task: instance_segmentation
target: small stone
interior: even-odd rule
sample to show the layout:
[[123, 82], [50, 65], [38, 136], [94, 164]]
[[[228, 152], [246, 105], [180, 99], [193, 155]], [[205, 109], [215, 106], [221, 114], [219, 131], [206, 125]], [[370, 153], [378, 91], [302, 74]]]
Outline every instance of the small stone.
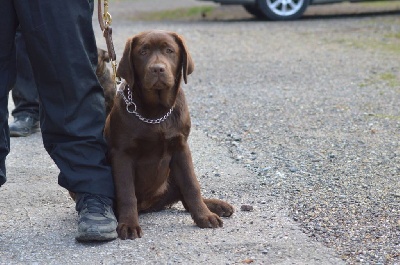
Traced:
[[241, 211], [253, 211], [254, 207], [250, 205], [242, 205], [241, 207]]

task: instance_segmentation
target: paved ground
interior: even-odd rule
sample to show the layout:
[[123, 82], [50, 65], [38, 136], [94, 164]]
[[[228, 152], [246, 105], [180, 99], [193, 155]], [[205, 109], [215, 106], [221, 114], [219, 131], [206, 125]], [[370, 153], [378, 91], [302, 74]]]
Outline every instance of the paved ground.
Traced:
[[[139, 31], [155, 28], [176, 31], [184, 36], [191, 51], [196, 67], [185, 88], [192, 115], [193, 129], [190, 142], [197, 174], [205, 196], [226, 199], [236, 207], [236, 213], [230, 218], [226, 218], [222, 229], [206, 230], [195, 227], [189, 215], [179, 205], [171, 210], [139, 216], [145, 237], [132, 241], [116, 241], [100, 244], [81, 244], [74, 241], [77, 219], [73, 204], [66, 191], [55, 184], [58, 170], [43, 149], [40, 133], [27, 138], [12, 139], [12, 151], [7, 161], [9, 180], [0, 193], [0, 264], [176, 264], [230, 264], [241, 263], [264, 264], [400, 264], [400, 211], [399, 200], [400, 148], [399, 144], [400, 122], [400, 62], [400, 18], [391, 14], [366, 17], [322, 18], [283, 23], [272, 23], [249, 20], [247, 15], [234, 21], [131, 22], [128, 14], [145, 11], [151, 5], [163, 10], [167, 1], [154, 1], [115, 1], [112, 7], [115, 46], [119, 57], [126, 39]], [[201, 4], [191, 0], [170, 0], [167, 5], [175, 7]], [[240, 211], [243, 204], [254, 206], [254, 211]], [[99, 46], [105, 46], [100, 34], [96, 28]]]

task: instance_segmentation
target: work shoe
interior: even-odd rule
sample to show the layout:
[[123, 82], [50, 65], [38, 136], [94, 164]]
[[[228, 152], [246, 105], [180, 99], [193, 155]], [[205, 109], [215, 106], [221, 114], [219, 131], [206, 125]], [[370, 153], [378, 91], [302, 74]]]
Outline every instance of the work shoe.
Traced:
[[78, 234], [76, 237], [76, 241], [109, 241], [117, 238], [117, 234], [116, 230], [117, 226], [117, 221], [112, 209], [112, 200], [104, 196], [85, 193], [78, 193], [76, 199], [76, 209], [79, 215], [78, 222]]
[[9, 128], [11, 137], [25, 137], [30, 135], [38, 131], [39, 131], [39, 121], [31, 116], [27, 115], [19, 115], [14, 118], [14, 122], [10, 124]]

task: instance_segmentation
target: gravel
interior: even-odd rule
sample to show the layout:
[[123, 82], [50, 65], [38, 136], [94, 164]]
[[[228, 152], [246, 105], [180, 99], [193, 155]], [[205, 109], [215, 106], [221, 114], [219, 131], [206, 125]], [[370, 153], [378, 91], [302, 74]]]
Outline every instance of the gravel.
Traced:
[[[274, 264], [400, 264], [400, 107], [400, 37], [400, 17], [392, 14], [310, 19], [281, 23], [265, 22], [246, 19], [211, 21], [133, 22], [125, 19], [128, 9], [143, 11], [146, 1], [119, 2], [112, 3], [115, 48], [120, 57], [126, 39], [137, 32], [155, 28], [176, 31], [184, 36], [195, 63], [195, 70], [184, 87], [192, 116], [193, 129], [191, 144], [196, 171], [205, 196], [225, 199], [233, 203], [237, 210], [232, 218], [226, 218], [223, 230], [198, 230], [180, 205], [168, 211], [140, 216], [145, 238], [133, 241], [117, 241], [99, 245], [82, 245], [73, 241], [76, 215], [66, 192], [51, 183], [58, 171], [40, 146], [40, 135], [24, 139], [13, 139], [13, 152], [7, 162], [11, 178], [0, 194], [0, 264], [21, 263], [101, 263], [112, 264], [132, 262], [164, 264], [231, 264], [235, 263]], [[99, 46], [104, 43], [97, 30]], [[182, 0], [186, 5], [200, 2]], [[126, 11], [120, 19], [115, 14]], [[159, 9], [164, 2], [157, 1]]]
[[[400, 264], [400, 258], [400, 201], [397, 195], [400, 188], [400, 149], [399, 145], [400, 113], [399, 38], [394, 36], [400, 29], [400, 19], [396, 16], [344, 19], [279, 23], [244, 22], [232, 23], [209, 23], [203, 28], [185, 34], [191, 41], [190, 46], [195, 46], [195, 60], [202, 72], [197, 71], [198, 82], [193, 87], [204, 94], [193, 92], [192, 111], [197, 127], [220, 144], [228, 146], [234, 160], [258, 176], [259, 183], [265, 187], [265, 192], [281, 198], [285, 198], [292, 217], [309, 237], [335, 250], [342, 259], [349, 263], [378, 264]], [[383, 76], [392, 76], [391, 81], [386, 80]]]

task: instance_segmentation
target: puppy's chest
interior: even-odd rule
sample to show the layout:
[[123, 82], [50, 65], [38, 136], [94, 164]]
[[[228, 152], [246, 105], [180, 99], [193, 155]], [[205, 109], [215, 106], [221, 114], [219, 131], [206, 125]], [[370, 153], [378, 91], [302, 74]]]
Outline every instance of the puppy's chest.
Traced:
[[162, 132], [152, 134], [144, 135], [140, 137], [133, 139], [134, 152], [138, 155], [138, 159], [146, 160], [151, 158], [156, 160], [159, 159], [164, 159], [171, 156], [175, 151], [179, 150], [182, 144], [185, 141], [184, 136], [178, 133]]

